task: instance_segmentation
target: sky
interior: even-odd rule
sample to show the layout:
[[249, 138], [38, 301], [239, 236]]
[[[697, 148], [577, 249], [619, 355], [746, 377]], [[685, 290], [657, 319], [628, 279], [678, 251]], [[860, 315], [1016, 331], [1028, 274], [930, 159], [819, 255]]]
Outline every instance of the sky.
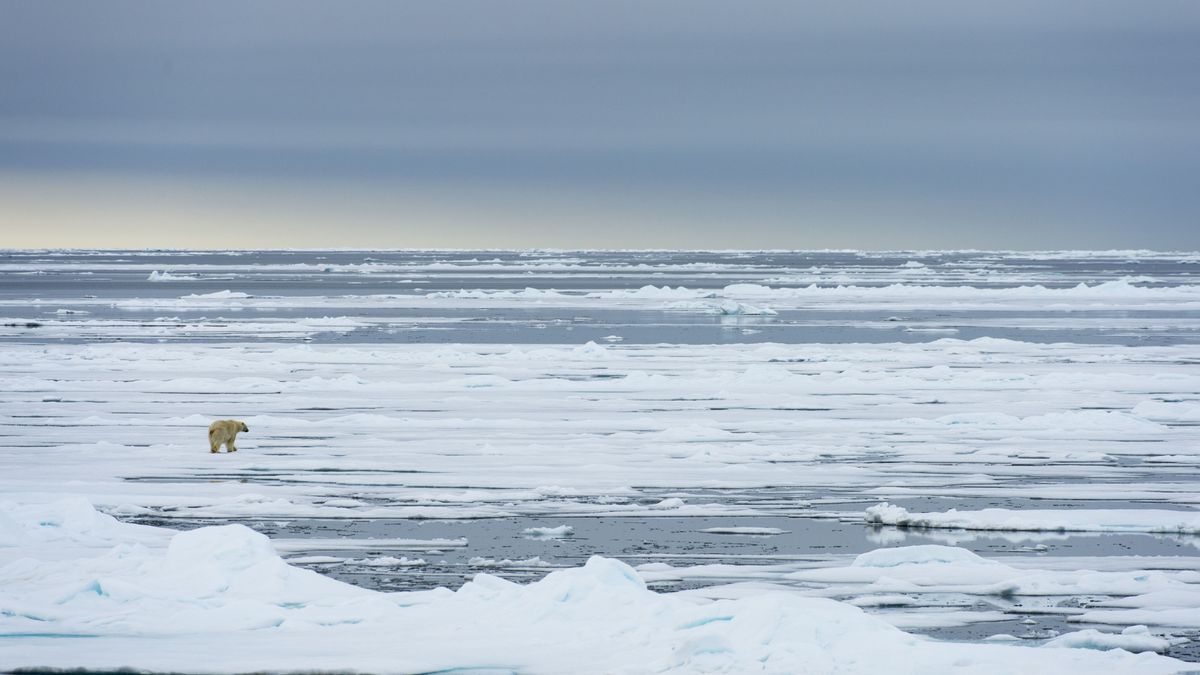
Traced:
[[809, 248], [1200, 249], [1200, 4], [1191, 0], [784, 2], [491, 0], [385, 1], [0, 1], [0, 247], [90, 247]]

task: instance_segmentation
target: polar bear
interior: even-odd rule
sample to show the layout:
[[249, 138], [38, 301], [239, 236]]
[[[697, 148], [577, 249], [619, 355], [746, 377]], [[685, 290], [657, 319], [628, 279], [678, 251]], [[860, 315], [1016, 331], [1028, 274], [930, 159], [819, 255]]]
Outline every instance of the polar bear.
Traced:
[[219, 448], [222, 444], [226, 445], [227, 452], [236, 452], [235, 439], [238, 432], [248, 432], [249, 430], [246, 424], [239, 420], [219, 420], [214, 422], [209, 426], [208, 436], [211, 449], [211, 453], [217, 453]]

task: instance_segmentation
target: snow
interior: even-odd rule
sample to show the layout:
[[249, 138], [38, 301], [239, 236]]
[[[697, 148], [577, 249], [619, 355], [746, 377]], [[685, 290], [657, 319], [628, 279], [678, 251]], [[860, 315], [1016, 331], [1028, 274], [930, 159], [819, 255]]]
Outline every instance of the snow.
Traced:
[[[1183, 672], [1189, 664], [1152, 654], [987, 644], [970, 645], [932, 641], [907, 634], [849, 604], [780, 591], [738, 598], [701, 601], [683, 594], [651, 592], [638, 572], [617, 560], [594, 556], [581, 567], [554, 571], [525, 586], [482, 573], [458, 589], [386, 594], [362, 589], [289, 565], [277, 556], [269, 538], [240, 525], [204, 527], [172, 535], [164, 548], [119, 543], [105, 554], [62, 561], [17, 560], [0, 568], [5, 593], [0, 621], [7, 649], [0, 651], [0, 669], [85, 667], [96, 669], [180, 670], [203, 652], [207, 672], [350, 669], [374, 672], [416, 672], [502, 668], [527, 672], [883, 672], [901, 661], [917, 672], [1008, 673], [1016, 669], [1149, 674]], [[1154, 649], [1159, 643], [1146, 632], [1127, 631], [1112, 645]], [[4, 512], [25, 528], [37, 514], [6, 507]], [[57, 510], [75, 512], [77, 524], [88, 520], [78, 502]], [[1103, 638], [1081, 634], [1079, 643], [1100, 644]], [[333, 645], [367, 645], [372, 648], [336, 649]], [[26, 552], [35, 557], [46, 550], [37, 546]]]

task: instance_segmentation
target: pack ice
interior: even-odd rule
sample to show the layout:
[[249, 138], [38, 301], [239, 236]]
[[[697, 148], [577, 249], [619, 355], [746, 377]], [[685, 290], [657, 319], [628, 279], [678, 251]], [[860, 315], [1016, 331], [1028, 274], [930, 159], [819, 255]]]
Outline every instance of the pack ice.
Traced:
[[[766, 589], [736, 598], [703, 600], [686, 594], [651, 592], [636, 571], [618, 560], [595, 556], [581, 567], [555, 571], [525, 586], [482, 573], [456, 591], [380, 593], [342, 583], [283, 562], [267, 537], [241, 525], [212, 526], [181, 532], [123, 524], [96, 512], [80, 499], [29, 507], [5, 503], [1, 506], [6, 562], [0, 569], [0, 641], [0, 669], [35, 668], [212, 672], [348, 670], [387, 673], [438, 672], [815, 672], [947, 672], [992, 673], [1052, 669], [1058, 672], [1171, 673], [1184, 671], [1188, 664], [1148, 652], [1133, 654], [1119, 648], [1156, 649], [1162, 643], [1143, 631], [1101, 636], [1090, 633], [1062, 637], [1050, 646], [1099, 645], [1111, 651], [940, 642], [910, 635], [848, 604]], [[905, 559], [902, 549], [860, 564], [889, 566], [920, 563], [921, 556]]]
[[[1186, 252], [218, 251], [7, 251], [0, 267], [0, 668], [170, 672], [783, 673], [1167, 673], [1195, 671], [1200, 630], [1200, 373], [1196, 373], [1200, 312], [1200, 254]], [[240, 453], [210, 455], [203, 434], [210, 420], [246, 420]]]

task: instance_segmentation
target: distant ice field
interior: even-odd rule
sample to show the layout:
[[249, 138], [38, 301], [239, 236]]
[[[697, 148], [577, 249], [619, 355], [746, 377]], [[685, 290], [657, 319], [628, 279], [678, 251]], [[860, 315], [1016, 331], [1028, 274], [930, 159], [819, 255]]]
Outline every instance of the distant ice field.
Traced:
[[[845, 623], [848, 636], [882, 631], [902, 659], [907, 638], [889, 627], [951, 641], [976, 672], [1007, 672], [985, 657], [1004, 644], [1044, 651], [1128, 649], [1060, 660], [1063, 672], [1172, 672], [1200, 659], [1200, 254], [1151, 252], [0, 251], [0, 667], [186, 668], [187, 662], [132, 654], [145, 627], [183, 607], [202, 635], [226, 615], [245, 617], [214, 672], [230, 672], [277, 638], [293, 650], [308, 630], [367, 635], [416, 624], [396, 608], [414, 606], [451, 626], [455, 618], [521, 607], [506, 630], [542, 631], [557, 588], [585, 589], [572, 621], [593, 621], [607, 587], [661, 636], [644, 661], [667, 673], [793, 660], [801, 648], [763, 628], [763, 606], [793, 607], [780, 622], [824, 615]], [[247, 598], [132, 589], [131, 578], [232, 574], [230, 587], [258, 588], [247, 570], [273, 570], [270, 588]], [[561, 670], [570, 655], [503, 669], [512, 635], [482, 642], [461, 664], [438, 655], [407, 662], [414, 668], [497, 668], [504, 672]], [[204, 433], [211, 419], [240, 418], [239, 453], [210, 455]], [[181, 551], [202, 545], [237, 553], [183, 566]], [[820, 653], [847, 672], [876, 672], [817, 641]], [[689, 638], [692, 618], [658, 624], [644, 617], [706, 615], [704, 641]], [[958, 660], [957, 651], [918, 651], [931, 669]], [[384, 661], [346, 659], [320, 663], [370, 671]], [[181, 654], [197, 649], [192, 636], [170, 633]], [[46, 637], [94, 635], [58, 648]], [[311, 580], [306, 569], [359, 588]], [[176, 529], [197, 533], [169, 545]]]
[[205, 341], [302, 338], [320, 342], [434, 342], [578, 344], [609, 339], [631, 343], [856, 342], [920, 342], [941, 337], [1000, 337], [1035, 342], [1096, 342], [1126, 344], [1165, 344], [1194, 340], [1200, 327], [1200, 262], [1196, 255], [1122, 251], [1097, 254], [1071, 253], [908, 252], [868, 254], [848, 252], [333, 252], [81, 252], [11, 251], [0, 253], [0, 340], [62, 341], [100, 339]]

